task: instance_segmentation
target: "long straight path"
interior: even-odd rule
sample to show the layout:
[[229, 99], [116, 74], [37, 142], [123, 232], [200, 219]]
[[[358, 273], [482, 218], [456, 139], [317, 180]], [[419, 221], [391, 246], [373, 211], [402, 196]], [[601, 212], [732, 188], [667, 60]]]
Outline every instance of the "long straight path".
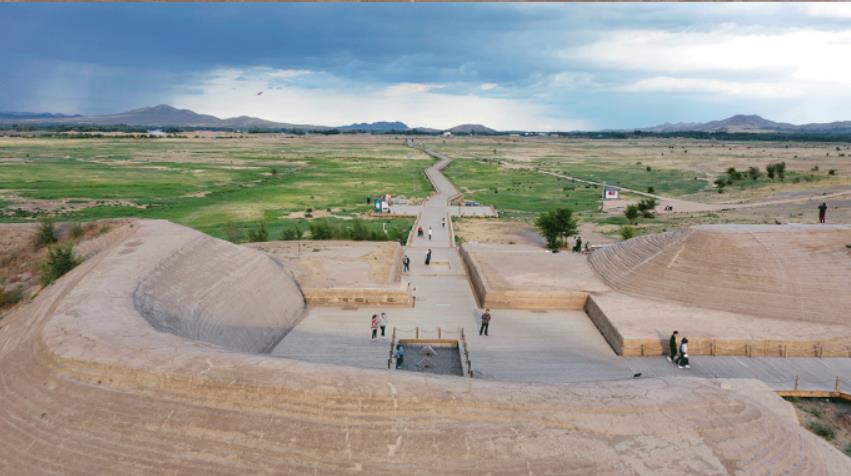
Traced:
[[[273, 355], [308, 361], [377, 369], [387, 368], [391, 335], [395, 327], [398, 338], [412, 338], [418, 332], [421, 337], [437, 337], [439, 327], [442, 337], [456, 338], [463, 327], [470, 349], [472, 365], [476, 377], [509, 381], [564, 383], [624, 379], [640, 373], [642, 378], [680, 375], [709, 378], [753, 378], [761, 380], [777, 390], [791, 390], [797, 375], [802, 390], [832, 390], [837, 376], [843, 377], [841, 388], [851, 393], [851, 359], [712, 357], [693, 358], [691, 369], [679, 369], [662, 357], [624, 358], [615, 354], [583, 311], [543, 311], [499, 310], [494, 312], [489, 336], [478, 336], [482, 309], [478, 307], [458, 251], [454, 248], [449, 200], [459, 192], [441, 172], [452, 160], [434, 151], [422, 150], [439, 160], [425, 171], [436, 191], [420, 208], [416, 226], [424, 229], [423, 237], [414, 235], [405, 253], [411, 258], [411, 271], [404, 276], [411, 284], [416, 300], [415, 308], [397, 309], [363, 308], [357, 309], [313, 308], [305, 319], [273, 350]], [[383, 311], [389, 315], [386, 336], [371, 340], [370, 335], [370, 317]], [[427, 250], [432, 250], [431, 264], [424, 264]]]

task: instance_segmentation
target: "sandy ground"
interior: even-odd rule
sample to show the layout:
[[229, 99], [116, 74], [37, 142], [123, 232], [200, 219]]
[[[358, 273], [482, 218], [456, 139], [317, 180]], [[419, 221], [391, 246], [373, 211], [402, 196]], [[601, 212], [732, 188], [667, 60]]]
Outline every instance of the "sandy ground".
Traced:
[[252, 243], [245, 245], [265, 252], [284, 260], [292, 271], [301, 286], [313, 288], [356, 287], [383, 287], [400, 283], [397, 268], [402, 265], [398, 261], [401, 251], [400, 244], [393, 242], [306, 241], [279, 241], [275, 242]]

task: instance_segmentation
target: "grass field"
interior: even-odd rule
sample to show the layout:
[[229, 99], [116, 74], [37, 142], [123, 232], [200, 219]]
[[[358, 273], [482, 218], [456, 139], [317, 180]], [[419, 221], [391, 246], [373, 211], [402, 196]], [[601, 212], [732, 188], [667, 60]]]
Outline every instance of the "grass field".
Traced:
[[[412, 198], [424, 198], [432, 191], [422, 171], [432, 162], [425, 155], [408, 148], [399, 139], [350, 137], [344, 138], [152, 139], [107, 138], [101, 139], [38, 139], [0, 138], [0, 198], [5, 206], [3, 221], [30, 221], [46, 210], [65, 220], [86, 220], [123, 217], [164, 218], [219, 236], [224, 236], [226, 227], [247, 228], [264, 221], [275, 229], [290, 226], [291, 215], [308, 211], [330, 215], [341, 221], [370, 211], [365, 197], [385, 193]], [[411, 220], [391, 220], [392, 229]]]

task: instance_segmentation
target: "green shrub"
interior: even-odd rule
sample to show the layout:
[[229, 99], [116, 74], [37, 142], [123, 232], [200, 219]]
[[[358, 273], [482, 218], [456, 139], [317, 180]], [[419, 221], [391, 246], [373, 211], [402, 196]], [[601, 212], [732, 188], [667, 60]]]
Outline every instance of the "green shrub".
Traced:
[[637, 221], [640, 213], [638, 206], [633, 204], [627, 206], [624, 212], [624, 216], [626, 217], [630, 224], [634, 225]]
[[637, 205], [638, 209], [641, 213], [644, 218], [653, 218], [654, 216], [653, 212], [657, 204], [656, 199], [652, 197], [648, 197], [639, 201]]
[[264, 223], [260, 223], [259, 228], [249, 230], [248, 235], [250, 242], [263, 242], [268, 241], [268, 231]]
[[560, 208], [539, 215], [535, 221], [535, 225], [547, 241], [547, 247], [552, 251], [558, 250], [563, 239], [576, 233], [577, 229], [577, 225], [576, 221], [572, 216], [572, 210], [565, 208]]
[[329, 240], [334, 238], [335, 234], [335, 228], [330, 223], [325, 220], [316, 220], [311, 222], [309, 226], [311, 234], [311, 238], [315, 240]]
[[353, 222], [352, 227], [350, 231], [350, 236], [352, 240], [359, 241], [369, 240], [373, 237], [369, 229], [362, 220], [356, 219]]
[[224, 226], [224, 232], [227, 240], [233, 243], [241, 243], [244, 239], [244, 232], [234, 224], [230, 223]]
[[836, 170], [834, 169], [829, 169], [828, 174], [830, 176], [835, 176], [836, 174]]
[[35, 238], [35, 245], [38, 247], [55, 243], [58, 241], [56, 234], [53, 218], [43, 218], [40, 222]]
[[47, 257], [41, 266], [41, 281], [42, 285], [47, 286], [74, 268], [78, 263], [76, 259], [73, 255], [73, 250], [71, 246], [54, 246], [49, 249]]
[[620, 228], [620, 235], [623, 240], [627, 240], [632, 238], [636, 236], [637, 232], [635, 228], [631, 226], [624, 226]]
[[808, 424], [808, 428], [814, 433], [828, 440], [832, 440], [834, 437], [834, 431], [832, 427], [819, 421], [813, 421]]
[[647, 193], [653, 194], [654, 192], [655, 194], [655, 188], [653, 186], [649, 186], [648, 188], [647, 186]]

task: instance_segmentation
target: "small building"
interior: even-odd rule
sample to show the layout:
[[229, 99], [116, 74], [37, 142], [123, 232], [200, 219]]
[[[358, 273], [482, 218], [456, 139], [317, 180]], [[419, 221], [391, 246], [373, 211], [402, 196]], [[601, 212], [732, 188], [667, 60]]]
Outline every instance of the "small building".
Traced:
[[450, 131], [445, 131], [442, 133], [443, 137], [450, 137], [452, 136], [452, 132]]
[[614, 200], [619, 198], [619, 193], [620, 189], [616, 187], [610, 186], [604, 186], [603, 191], [603, 200]]

